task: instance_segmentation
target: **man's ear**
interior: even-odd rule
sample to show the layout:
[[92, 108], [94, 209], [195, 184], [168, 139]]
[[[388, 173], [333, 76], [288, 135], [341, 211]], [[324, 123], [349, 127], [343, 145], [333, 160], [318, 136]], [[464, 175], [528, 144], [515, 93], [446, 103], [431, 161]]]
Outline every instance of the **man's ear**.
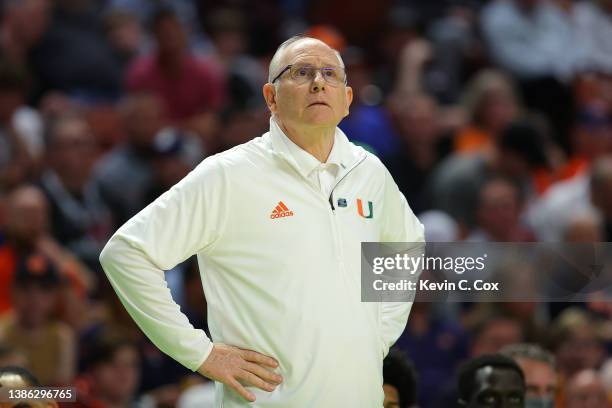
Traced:
[[351, 87], [350, 86], [346, 86], [345, 96], [346, 100], [346, 102], [344, 116], [345, 118], [349, 113], [349, 108], [353, 100], [353, 91]]
[[262, 89], [263, 95], [269, 110], [273, 114], [275, 114], [277, 109], [276, 98], [276, 90], [274, 85], [270, 83], [266, 83]]

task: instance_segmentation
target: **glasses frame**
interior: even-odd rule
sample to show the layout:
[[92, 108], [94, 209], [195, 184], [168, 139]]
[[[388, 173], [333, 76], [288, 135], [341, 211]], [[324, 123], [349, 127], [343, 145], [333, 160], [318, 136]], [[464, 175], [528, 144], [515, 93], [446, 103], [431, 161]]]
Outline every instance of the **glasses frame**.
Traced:
[[[273, 84], [286, 72], [292, 68], [295, 64], [289, 64], [282, 70], [281, 71], [271, 82]], [[346, 87], [347, 84], [347, 76], [345, 71], [344, 74], [344, 80], [343, 82]], [[333, 86], [325, 77], [323, 74], [322, 76], [325, 82]], [[323, 67], [319, 68], [314, 68], [320, 71], [326, 68], [331, 68], [329, 67]], [[336, 69], [340, 69], [344, 71], [344, 68], [334, 68]], [[310, 65], [305, 65], [308, 66]]]

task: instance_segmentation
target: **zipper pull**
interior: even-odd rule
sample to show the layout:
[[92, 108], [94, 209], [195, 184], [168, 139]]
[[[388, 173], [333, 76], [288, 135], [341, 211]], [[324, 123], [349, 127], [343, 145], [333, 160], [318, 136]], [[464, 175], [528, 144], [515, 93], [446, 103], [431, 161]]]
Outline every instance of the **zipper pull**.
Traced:
[[335, 208], [333, 202], [333, 194], [334, 193], [330, 194], [329, 199], [329, 203], [332, 210], [333, 211], [335, 211]]

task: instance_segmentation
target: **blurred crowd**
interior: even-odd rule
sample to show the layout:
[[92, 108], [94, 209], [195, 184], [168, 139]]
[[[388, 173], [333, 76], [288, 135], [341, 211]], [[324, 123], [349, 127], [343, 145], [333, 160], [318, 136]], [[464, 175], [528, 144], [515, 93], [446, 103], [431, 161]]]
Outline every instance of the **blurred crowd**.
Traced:
[[[269, 115], [261, 93], [271, 56], [282, 41], [298, 32], [321, 39], [341, 52], [355, 97], [349, 116], [339, 125], [351, 140], [381, 157], [426, 229], [427, 241], [514, 242], [612, 242], [612, 0], [380, 0], [375, 2], [282, 0], [201, 2], [192, 0], [0, 0], [0, 365], [27, 368], [42, 385], [70, 385], [77, 388], [77, 407], [212, 407], [212, 385], [162, 354], [138, 329], [116, 298], [98, 263], [99, 252], [114, 230], [192, 170], [204, 158], [267, 132]], [[480, 368], [499, 369], [522, 380], [530, 406], [579, 408], [612, 406], [612, 309], [604, 300], [577, 304], [517, 303], [468, 304], [451, 310], [440, 304], [415, 303], [406, 330], [385, 363], [386, 407], [449, 407], [477, 396]], [[194, 326], [207, 330], [205, 298], [194, 258], [165, 273], [170, 292]]]

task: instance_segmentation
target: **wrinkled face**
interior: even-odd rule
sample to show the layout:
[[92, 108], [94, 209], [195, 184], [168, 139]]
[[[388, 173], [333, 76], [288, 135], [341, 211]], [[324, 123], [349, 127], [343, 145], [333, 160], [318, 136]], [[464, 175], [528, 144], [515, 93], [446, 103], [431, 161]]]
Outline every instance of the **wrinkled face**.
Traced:
[[[293, 129], [316, 128], [324, 128], [335, 127], [349, 112], [349, 107], [352, 100], [352, 89], [343, 84], [333, 86], [326, 82], [320, 71], [316, 72], [314, 78], [298, 85], [288, 70], [276, 80], [274, 85], [268, 83], [264, 87], [264, 95], [269, 108], [281, 125]], [[272, 73], [276, 76], [288, 65], [307, 65], [319, 68], [327, 67], [341, 69], [341, 63], [333, 50], [323, 43], [313, 40], [302, 40], [291, 45], [283, 51], [279, 72]]]

